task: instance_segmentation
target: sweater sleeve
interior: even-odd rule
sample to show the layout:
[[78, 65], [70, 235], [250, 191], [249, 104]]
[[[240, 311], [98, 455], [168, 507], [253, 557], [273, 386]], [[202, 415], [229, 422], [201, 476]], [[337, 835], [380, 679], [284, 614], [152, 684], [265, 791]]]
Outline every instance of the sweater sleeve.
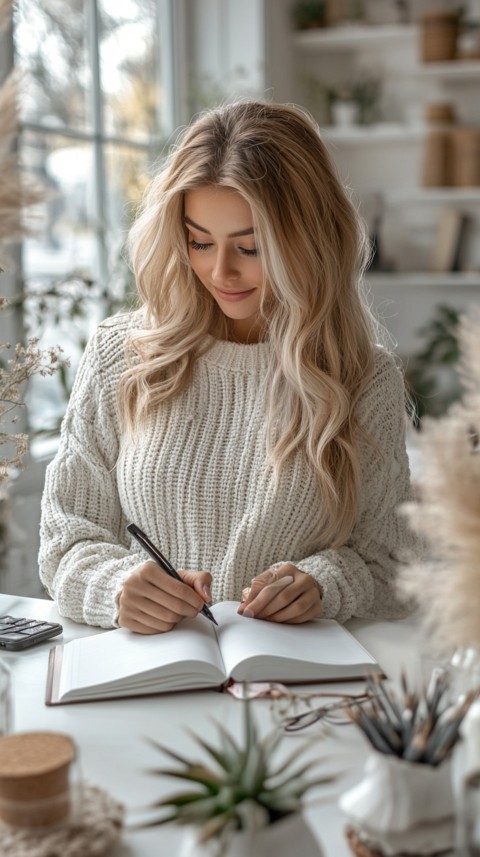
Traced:
[[115, 396], [119, 365], [123, 360], [123, 350], [120, 346], [118, 331], [107, 328], [98, 330], [87, 347], [78, 370], [62, 428], [58, 452], [48, 467], [42, 501], [39, 562], [40, 577], [50, 596], [55, 599], [61, 615], [92, 625], [111, 627], [116, 624], [117, 607], [116, 598], [126, 578], [146, 557], [129, 551], [126, 527], [119, 500], [116, 483], [116, 465], [119, 443], [118, 419]]
[[392, 357], [385, 352], [380, 352], [373, 377], [359, 403], [359, 421], [371, 438], [372, 443], [361, 442], [361, 478], [358, 521], [347, 543], [336, 549], [327, 549], [294, 563], [300, 569], [312, 575], [323, 589], [323, 616], [343, 622], [352, 617], [371, 618], [398, 618], [408, 613], [409, 607], [401, 598], [397, 589], [397, 578], [400, 564], [409, 560], [418, 547], [404, 515], [398, 512], [400, 505], [411, 498], [409, 465], [405, 441], [406, 421], [404, 384], [402, 376]]

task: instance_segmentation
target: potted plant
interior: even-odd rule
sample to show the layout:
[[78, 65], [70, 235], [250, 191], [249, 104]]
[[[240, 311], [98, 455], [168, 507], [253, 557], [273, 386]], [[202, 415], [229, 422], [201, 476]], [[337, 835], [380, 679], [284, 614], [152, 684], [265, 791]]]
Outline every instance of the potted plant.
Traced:
[[328, 87], [326, 91], [327, 101], [330, 109], [332, 124], [344, 126], [355, 124], [369, 125], [377, 119], [378, 105], [382, 89], [381, 79], [375, 74], [365, 74], [350, 82], [345, 82], [335, 86]]
[[321, 849], [303, 818], [301, 811], [305, 794], [315, 786], [332, 781], [330, 777], [312, 778], [308, 776], [316, 761], [299, 762], [299, 757], [311, 742], [300, 748], [296, 745], [293, 753], [282, 761], [275, 762], [275, 754], [282, 737], [278, 727], [260, 740], [251, 712], [249, 703], [244, 701], [244, 739], [241, 744], [217, 722], [220, 742], [218, 748], [195, 735], [195, 739], [208, 757], [208, 761], [191, 760], [151, 740], [152, 745], [177, 763], [177, 767], [156, 769], [152, 773], [184, 780], [191, 787], [155, 803], [155, 808], [171, 810], [168, 814], [154, 819], [149, 826], [167, 823], [174, 823], [186, 827], [181, 857], [220, 857], [228, 853], [229, 857], [280, 857], [299, 852], [304, 857], [321, 857]]
[[360, 111], [354, 95], [353, 87], [346, 85], [331, 87], [327, 89], [327, 101], [329, 108], [331, 123], [337, 127], [351, 127], [360, 124]]
[[324, 0], [304, 0], [304, 2], [299, 2], [294, 5], [292, 9], [292, 17], [295, 28], [301, 30], [322, 27], [325, 25], [325, 5]]

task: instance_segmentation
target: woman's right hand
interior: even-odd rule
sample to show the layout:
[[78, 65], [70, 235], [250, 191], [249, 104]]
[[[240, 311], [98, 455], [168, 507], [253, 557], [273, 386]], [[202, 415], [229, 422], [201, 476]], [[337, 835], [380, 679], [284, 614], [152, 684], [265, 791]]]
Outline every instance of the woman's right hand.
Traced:
[[183, 581], [179, 581], [162, 571], [154, 561], [147, 561], [135, 569], [125, 582], [118, 598], [119, 607], [118, 624], [136, 633], [149, 634], [162, 633], [170, 630], [184, 618], [196, 616], [205, 604], [211, 601], [211, 574], [207, 572], [178, 571]]

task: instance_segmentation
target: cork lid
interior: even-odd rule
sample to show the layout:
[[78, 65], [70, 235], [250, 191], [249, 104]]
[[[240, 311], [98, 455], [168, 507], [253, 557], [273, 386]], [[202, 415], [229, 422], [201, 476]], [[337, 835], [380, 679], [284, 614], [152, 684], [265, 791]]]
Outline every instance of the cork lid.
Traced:
[[75, 745], [71, 738], [66, 735], [50, 732], [27, 732], [0, 737], [0, 779], [17, 779], [45, 774], [55, 771], [71, 763], [75, 757]]

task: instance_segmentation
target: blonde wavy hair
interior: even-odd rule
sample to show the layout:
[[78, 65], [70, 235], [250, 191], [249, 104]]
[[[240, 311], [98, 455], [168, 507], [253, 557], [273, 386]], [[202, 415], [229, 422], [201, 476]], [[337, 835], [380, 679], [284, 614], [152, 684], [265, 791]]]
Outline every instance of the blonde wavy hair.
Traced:
[[120, 404], [126, 432], [134, 432], [160, 403], [180, 393], [189, 381], [195, 360], [213, 343], [208, 334], [220, 339], [230, 339], [230, 322], [194, 274], [188, 257], [187, 234], [183, 219], [184, 193], [207, 185], [234, 188], [251, 206], [257, 246], [262, 260], [265, 280], [271, 284], [273, 297], [263, 309], [266, 321], [264, 339], [271, 344], [272, 358], [268, 381], [267, 450], [275, 473], [300, 450], [317, 476], [322, 497], [321, 524], [325, 545], [337, 546], [348, 538], [356, 521], [359, 480], [359, 439], [362, 433], [356, 417], [356, 404], [374, 369], [373, 322], [361, 292], [361, 279], [368, 254], [362, 224], [337, 173], [313, 119], [298, 106], [256, 102], [243, 102], [225, 105], [202, 113], [184, 132], [152, 182], [128, 241], [142, 309], [142, 329], [132, 333], [129, 343], [129, 367], [120, 380]]

